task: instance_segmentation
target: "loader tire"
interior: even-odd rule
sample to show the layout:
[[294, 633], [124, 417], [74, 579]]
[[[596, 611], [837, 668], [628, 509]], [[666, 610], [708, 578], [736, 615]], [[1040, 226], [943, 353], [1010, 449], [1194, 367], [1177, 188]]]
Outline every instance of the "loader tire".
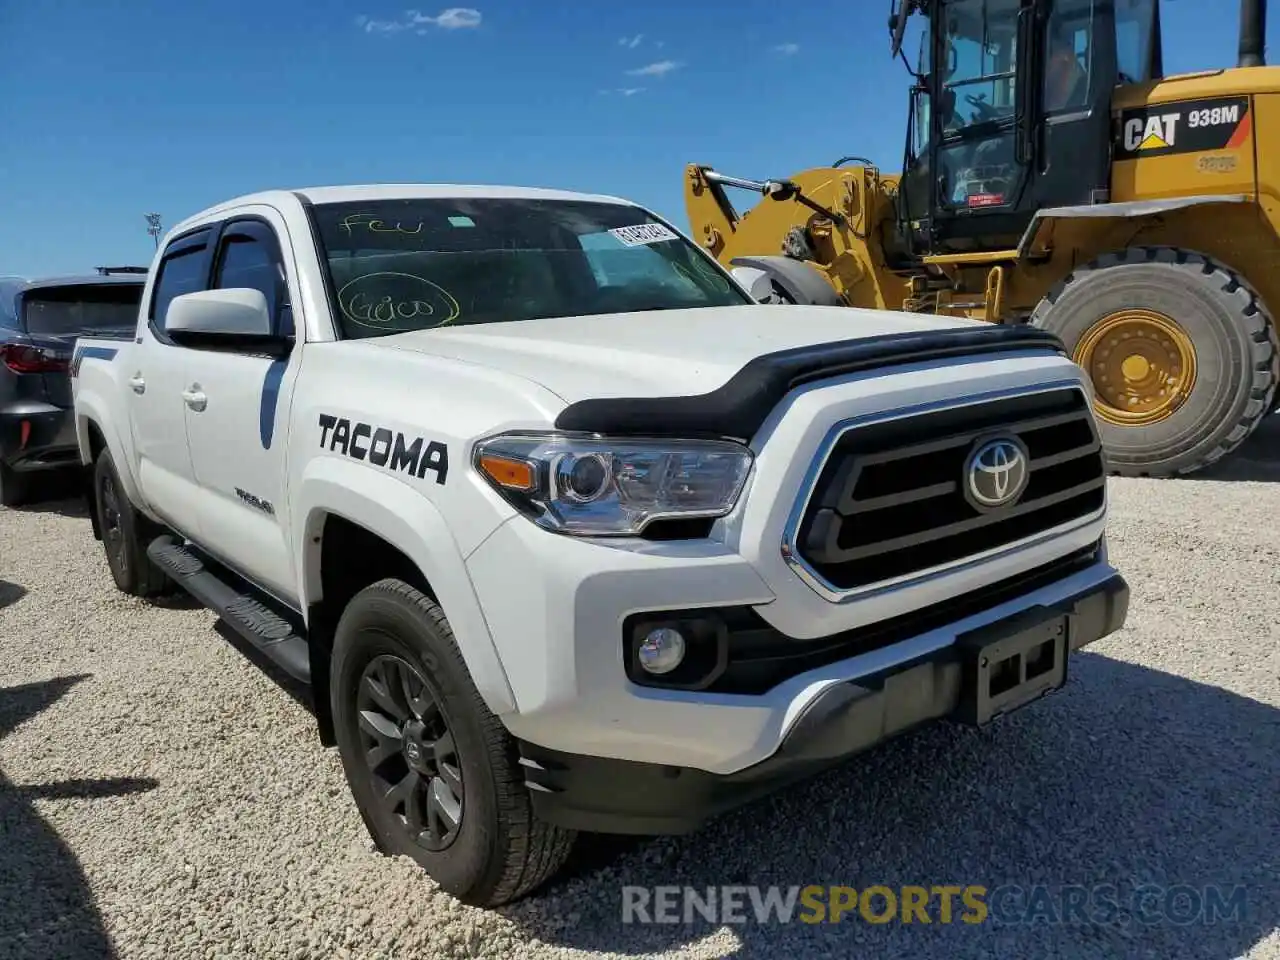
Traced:
[[1074, 361], [1083, 367], [1093, 386], [1095, 412], [1110, 472], [1125, 476], [1166, 477], [1193, 473], [1235, 450], [1274, 407], [1280, 373], [1280, 349], [1273, 320], [1256, 291], [1236, 271], [1202, 254], [1174, 247], [1137, 247], [1103, 255], [1077, 268], [1036, 305], [1029, 323], [1057, 333]]

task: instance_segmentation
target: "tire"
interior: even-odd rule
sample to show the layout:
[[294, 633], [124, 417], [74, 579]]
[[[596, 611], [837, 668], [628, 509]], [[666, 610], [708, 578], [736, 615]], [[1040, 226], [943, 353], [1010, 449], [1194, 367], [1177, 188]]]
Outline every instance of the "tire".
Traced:
[[[570, 852], [575, 834], [534, 818], [512, 737], [486, 706], [471, 679], [443, 610], [424, 593], [398, 579], [384, 579], [360, 591], [346, 606], [335, 631], [330, 693], [337, 743], [347, 781], [365, 825], [382, 853], [411, 856], [440, 887], [464, 903], [488, 908], [510, 902], [536, 889], [562, 867]], [[395, 784], [401, 785], [392, 804], [378, 801]]]
[[0, 505], [11, 507], [19, 506], [26, 503], [30, 496], [30, 477], [13, 469], [8, 465], [0, 461]]
[[[1119, 475], [1162, 477], [1188, 474], [1210, 465], [1237, 448], [1275, 405], [1280, 368], [1280, 350], [1274, 323], [1256, 291], [1236, 271], [1200, 253], [1172, 247], [1138, 247], [1102, 256], [1076, 269], [1038, 304], [1029, 321], [1058, 335], [1077, 362], [1089, 363], [1079, 352], [1088, 350], [1089, 334], [1104, 319], [1126, 309], [1153, 311], [1173, 322], [1191, 343], [1196, 376], [1184, 400], [1162, 419], [1135, 426], [1111, 420], [1105, 404], [1095, 402], [1100, 434], [1111, 472]], [[1098, 367], [1085, 370], [1092, 380]]]
[[93, 480], [94, 505], [100, 521], [104, 549], [109, 568], [118, 590], [141, 598], [164, 592], [170, 584], [168, 579], [150, 560], [145, 550], [152, 537], [159, 533], [151, 522], [136, 510], [122, 486], [108, 450], [104, 448], [95, 460]]

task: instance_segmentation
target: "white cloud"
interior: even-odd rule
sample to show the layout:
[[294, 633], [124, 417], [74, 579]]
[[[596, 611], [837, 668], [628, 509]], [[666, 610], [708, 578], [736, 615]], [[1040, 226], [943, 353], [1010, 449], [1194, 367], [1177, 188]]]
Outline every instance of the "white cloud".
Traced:
[[428, 32], [426, 28], [433, 27], [448, 30], [475, 28], [481, 26], [482, 14], [477, 10], [472, 8], [453, 7], [444, 10], [436, 16], [424, 14], [417, 10], [408, 10], [402, 18], [394, 20], [381, 20], [362, 15], [356, 18], [356, 25], [367, 33], [394, 33], [410, 29], [420, 34]]
[[679, 68], [682, 65], [672, 60], [665, 60], [649, 64], [643, 67], [626, 71], [627, 74], [633, 76], [648, 76], [661, 77]]
[[380, 20], [361, 15], [356, 18], [356, 24], [367, 33], [390, 33], [406, 29], [412, 24], [405, 22]]
[[645, 88], [641, 87], [633, 88], [600, 89], [598, 94], [605, 95], [617, 94], [625, 97], [630, 97], [638, 94], [644, 92]]
[[482, 19], [481, 11], [471, 8], [456, 7], [446, 9], [434, 18], [416, 15], [416, 22], [432, 22], [440, 28], [450, 30], [475, 28], [480, 26]]
[[800, 48], [798, 44], [789, 42], [777, 45], [773, 48], [775, 51], [789, 56], [798, 53]]
[[623, 37], [619, 39], [618, 44], [629, 49], [634, 49], [640, 45], [644, 38], [644, 34], [638, 34], [632, 37]]

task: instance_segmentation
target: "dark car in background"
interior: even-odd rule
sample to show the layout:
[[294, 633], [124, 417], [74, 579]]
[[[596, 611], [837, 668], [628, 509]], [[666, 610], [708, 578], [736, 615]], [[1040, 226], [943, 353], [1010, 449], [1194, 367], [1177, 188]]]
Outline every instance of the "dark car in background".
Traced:
[[69, 367], [76, 340], [83, 335], [99, 335], [133, 331], [146, 278], [146, 267], [99, 267], [97, 274], [33, 280], [10, 277], [0, 278], [0, 504], [11, 506], [24, 502], [35, 492], [39, 476], [46, 471], [79, 466]]

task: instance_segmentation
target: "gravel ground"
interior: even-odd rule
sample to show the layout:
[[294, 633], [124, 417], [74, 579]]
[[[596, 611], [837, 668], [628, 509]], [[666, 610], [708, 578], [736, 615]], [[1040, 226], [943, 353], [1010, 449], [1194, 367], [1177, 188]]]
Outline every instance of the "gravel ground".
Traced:
[[[680, 840], [592, 842], [566, 878], [538, 897], [489, 914], [459, 906], [409, 864], [375, 854], [351, 803], [336, 754], [318, 747], [307, 711], [215, 631], [212, 614], [176, 602], [156, 607], [116, 594], [84, 514], [68, 499], [0, 513], [0, 956], [7, 958], [366, 957], [907, 956], [1280, 958], [1280, 443], [1280, 421], [1273, 420], [1244, 450], [1213, 474], [1180, 481], [1112, 480], [1111, 549], [1135, 591], [1128, 627], [1077, 657], [1068, 689], [983, 733], [941, 726], [899, 740], [786, 796], [766, 800]], [[838, 924], [622, 924], [623, 885], [963, 884], [1040, 886], [1056, 896], [1068, 885], [1115, 883], [1121, 900], [1133, 885], [1247, 888], [1246, 912], [1214, 925], [1128, 922], [868, 924], [854, 914]]]

